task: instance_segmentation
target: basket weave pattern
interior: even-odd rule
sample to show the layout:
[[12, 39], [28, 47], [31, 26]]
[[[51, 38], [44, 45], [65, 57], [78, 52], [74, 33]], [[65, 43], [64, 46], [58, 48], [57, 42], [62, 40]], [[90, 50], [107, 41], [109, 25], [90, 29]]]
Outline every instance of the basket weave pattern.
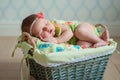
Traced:
[[45, 67], [37, 63], [32, 59], [29, 59], [30, 69], [30, 74], [34, 77], [35, 77], [36, 80], [102, 80], [104, 72], [110, 56], [111, 56], [111, 54], [107, 54], [109, 55], [102, 56], [87, 60], [83, 61], [76, 62], [62, 65], [55, 67]]

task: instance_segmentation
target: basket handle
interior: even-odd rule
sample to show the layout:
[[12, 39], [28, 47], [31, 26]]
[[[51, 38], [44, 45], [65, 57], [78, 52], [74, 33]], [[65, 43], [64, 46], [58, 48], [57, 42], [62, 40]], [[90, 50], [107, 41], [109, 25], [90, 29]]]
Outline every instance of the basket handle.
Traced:
[[108, 30], [107, 26], [106, 26], [102, 24], [96, 24], [95, 27], [99, 27], [100, 26], [106, 30]]
[[34, 52], [36, 48], [35, 40], [33, 38], [30, 34], [26, 32], [22, 32], [21, 39], [22, 37], [21, 41], [25, 41], [30, 44], [33, 48], [31, 48], [31, 51]]

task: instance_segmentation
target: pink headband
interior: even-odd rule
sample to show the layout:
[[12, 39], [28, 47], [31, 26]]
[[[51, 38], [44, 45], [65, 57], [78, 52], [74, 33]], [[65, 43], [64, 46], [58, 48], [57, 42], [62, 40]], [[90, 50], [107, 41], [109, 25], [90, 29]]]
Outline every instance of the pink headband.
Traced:
[[32, 36], [32, 30], [33, 26], [38, 19], [44, 19], [44, 14], [41, 12], [37, 14], [36, 13], [37, 17], [32, 23], [30, 27], [30, 33]]

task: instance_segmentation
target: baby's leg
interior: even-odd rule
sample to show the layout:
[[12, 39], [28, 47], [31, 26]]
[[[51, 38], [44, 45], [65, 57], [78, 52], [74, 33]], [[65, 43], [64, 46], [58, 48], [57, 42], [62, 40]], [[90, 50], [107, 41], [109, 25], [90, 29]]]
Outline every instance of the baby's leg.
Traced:
[[101, 36], [101, 37], [104, 41], [108, 42], [109, 37], [109, 33], [108, 30], [105, 30]]
[[75, 35], [79, 40], [88, 42], [94, 44], [93, 47], [97, 47], [106, 45], [106, 42], [104, 41], [96, 35], [94, 31], [95, 31], [95, 28], [93, 27], [94, 26], [88, 23], [84, 23], [80, 25], [79, 24], [76, 30], [75, 31]]
[[108, 42], [109, 38], [109, 32], [107, 26], [102, 24], [97, 24], [94, 26], [98, 27], [96, 26], [100, 26], [105, 29], [104, 30], [104, 31], [100, 37], [102, 39], [107, 42]]

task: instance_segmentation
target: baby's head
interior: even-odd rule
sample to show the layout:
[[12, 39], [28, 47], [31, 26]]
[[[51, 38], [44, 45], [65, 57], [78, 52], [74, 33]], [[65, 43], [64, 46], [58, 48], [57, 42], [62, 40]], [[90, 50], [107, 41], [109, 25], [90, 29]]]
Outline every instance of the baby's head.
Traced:
[[30, 35], [41, 38], [41, 39], [51, 36], [52, 36], [56, 33], [54, 32], [55, 28], [54, 29], [53, 24], [48, 20], [44, 18], [44, 14], [43, 13], [39, 13], [37, 14], [33, 14], [25, 18], [22, 23], [21, 28], [22, 32], [26, 32], [30, 33]]
[[21, 28], [22, 32], [27, 32], [31, 34], [32, 30], [31, 32], [32, 28], [37, 20], [41, 18], [42, 20], [44, 18], [44, 14], [41, 12], [42, 13], [34, 14], [33, 14], [25, 18], [22, 23]]

